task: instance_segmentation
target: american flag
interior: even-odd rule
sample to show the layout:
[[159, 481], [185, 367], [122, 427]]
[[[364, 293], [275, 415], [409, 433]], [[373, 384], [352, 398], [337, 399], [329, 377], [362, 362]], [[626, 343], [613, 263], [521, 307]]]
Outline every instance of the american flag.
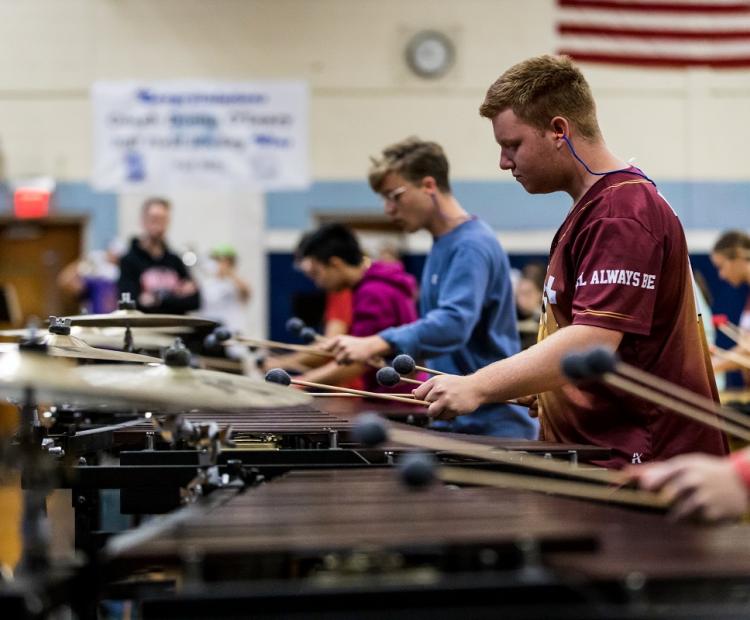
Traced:
[[750, 1], [726, 0], [557, 0], [558, 10], [557, 28], [559, 40], [558, 53], [568, 55], [579, 61], [623, 65], [661, 67], [680, 67], [703, 66], [718, 68], [737, 68], [750, 67]]

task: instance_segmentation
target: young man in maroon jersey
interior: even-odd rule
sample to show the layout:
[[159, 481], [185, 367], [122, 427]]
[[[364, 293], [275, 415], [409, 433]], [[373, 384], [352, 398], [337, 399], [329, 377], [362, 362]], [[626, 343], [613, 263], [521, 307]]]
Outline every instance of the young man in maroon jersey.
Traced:
[[449, 419], [487, 403], [538, 394], [542, 440], [611, 446], [613, 458], [600, 464], [611, 467], [663, 459], [690, 451], [724, 455], [728, 448], [724, 434], [604, 386], [573, 387], [562, 375], [559, 364], [566, 353], [600, 344], [617, 351], [625, 362], [712, 399], [718, 398], [702, 331], [699, 327], [685, 238], [679, 220], [648, 177], [610, 152], [599, 129], [593, 96], [581, 71], [566, 57], [539, 56], [510, 67], [489, 89], [479, 114], [491, 120], [495, 138], [500, 147], [500, 169], [511, 171], [515, 179], [531, 194], [567, 191], [574, 205], [553, 240], [546, 279], [540, 341], [526, 351], [486, 367], [467, 377], [438, 376], [414, 391], [417, 397], [431, 401], [430, 415]]

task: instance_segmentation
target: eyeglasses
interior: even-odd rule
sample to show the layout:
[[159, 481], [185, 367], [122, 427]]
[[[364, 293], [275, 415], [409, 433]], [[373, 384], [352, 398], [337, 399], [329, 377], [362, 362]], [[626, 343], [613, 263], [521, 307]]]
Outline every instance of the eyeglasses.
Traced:
[[389, 192], [382, 194], [384, 200], [389, 203], [397, 203], [401, 195], [406, 192], [407, 189], [406, 186], [401, 186], [394, 189]]

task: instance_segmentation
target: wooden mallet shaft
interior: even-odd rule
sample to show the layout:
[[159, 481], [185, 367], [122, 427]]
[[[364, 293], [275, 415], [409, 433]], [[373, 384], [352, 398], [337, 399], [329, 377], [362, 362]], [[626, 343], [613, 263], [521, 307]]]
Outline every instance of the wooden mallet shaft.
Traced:
[[416, 404], [426, 406], [430, 406], [429, 402], [416, 399], [412, 397], [400, 396], [393, 395], [341, 387], [300, 380], [292, 378], [291, 383], [297, 385], [319, 389], [323, 389], [335, 392], [348, 393], [359, 396], [389, 400], [411, 404]]
[[606, 373], [599, 378], [605, 384], [657, 405], [667, 408], [679, 414], [743, 440], [750, 441], [750, 430], [744, 427], [717, 417], [715, 415], [661, 393], [649, 387], [644, 386], [622, 376], [612, 373]]
[[746, 369], [750, 368], [750, 357], [734, 351], [718, 348], [712, 350], [711, 354], [720, 359], [724, 359], [732, 362]]
[[746, 350], [750, 350], [747, 345], [743, 344], [743, 334], [745, 331], [740, 327], [730, 322], [725, 315], [718, 314], [713, 316], [713, 323], [718, 330], [742, 348]]
[[421, 385], [425, 382], [418, 380], [409, 378], [401, 376], [400, 379], [401, 382], [416, 385]]
[[[380, 357], [374, 357], [367, 360], [365, 364], [373, 368], [379, 369], [387, 365], [384, 359]], [[327, 343], [329, 339], [321, 335], [316, 333], [314, 338], [315, 342], [322, 343]], [[335, 355], [331, 354], [331, 357], [335, 357]]]
[[626, 481], [623, 475], [605, 470], [592, 470], [574, 467], [567, 463], [560, 462], [529, 454], [522, 454], [505, 450], [499, 450], [494, 447], [469, 441], [440, 436], [436, 433], [407, 429], [394, 424], [389, 426], [388, 433], [389, 438], [395, 442], [430, 450], [447, 452], [488, 461], [502, 463], [545, 473], [557, 474], [602, 483], [613, 483], [618, 484]]
[[414, 365], [415, 370], [423, 372], [434, 375], [447, 375], [451, 373], [448, 373], [428, 368], [418, 365]]
[[[362, 398], [359, 395], [350, 393], [332, 392], [310, 392], [309, 394], [314, 397], [348, 397], [355, 398], [353, 397]], [[392, 394], [390, 395], [401, 396], [404, 398], [408, 398], [412, 403], [414, 400], [414, 396], [407, 394]], [[387, 395], [383, 393], [379, 393], [382, 395]]]
[[623, 362], [618, 362], [615, 370], [624, 377], [641, 383], [649, 387], [663, 392], [692, 406], [696, 406], [703, 409], [720, 418], [732, 421], [739, 426], [750, 429], [750, 421], [742, 414], [728, 407], [724, 407], [710, 399], [695, 393], [683, 387], [664, 380]]
[[652, 375], [618, 360], [614, 353], [606, 348], [599, 347], [582, 354], [571, 354], [562, 361], [563, 372], [574, 381], [595, 380], [657, 405], [671, 410], [686, 417], [744, 440], [750, 441], [750, 424], [742, 419], [736, 412], [728, 410], [708, 399], [658, 377]]
[[308, 353], [312, 355], [329, 358], [333, 358], [333, 355], [327, 351], [306, 345], [300, 345], [263, 339], [258, 339], [241, 336], [237, 336], [232, 339], [224, 342], [224, 344], [229, 345], [235, 344], [269, 348], [273, 348]]
[[737, 344], [740, 344], [742, 334], [739, 328], [729, 323], [722, 324], [718, 324], [717, 327], [721, 333], [725, 335]]
[[654, 493], [642, 490], [607, 487], [588, 483], [539, 477], [520, 474], [467, 469], [455, 467], [441, 467], [438, 472], [438, 477], [445, 482], [461, 484], [469, 484], [539, 492], [581, 499], [586, 499], [655, 509], [665, 511], [671, 505], [662, 497]]

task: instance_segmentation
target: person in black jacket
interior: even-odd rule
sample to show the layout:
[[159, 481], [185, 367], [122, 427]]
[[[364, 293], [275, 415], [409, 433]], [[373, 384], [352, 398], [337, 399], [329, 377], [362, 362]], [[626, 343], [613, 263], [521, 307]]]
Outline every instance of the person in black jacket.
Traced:
[[165, 237], [169, 224], [171, 207], [168, 200], [161, 198], [149, 198], [144, 203], [142, 209], [143, 234], [132, 239], [130, 249], [120, 260], [120, 276], [118, 284], [120, 293], [129, 292], [141, 311], [152, 313], [184, 314], [200, 307], [200, 294], [198, 288], [181, 259], [167, 247]]

